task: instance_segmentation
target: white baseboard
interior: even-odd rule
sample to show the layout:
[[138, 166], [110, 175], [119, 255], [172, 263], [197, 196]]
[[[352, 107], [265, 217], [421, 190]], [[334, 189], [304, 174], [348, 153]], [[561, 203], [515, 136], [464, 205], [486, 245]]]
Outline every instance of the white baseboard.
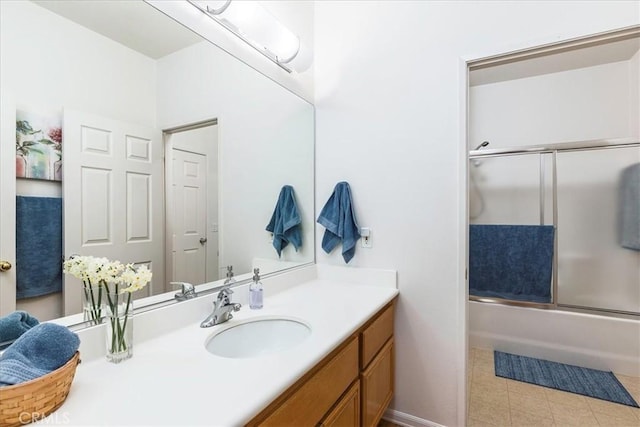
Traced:
[[415, 416], [391, 409], [387, 409], [384, 414], [383, 419], [404, 427], [445, 427], [437, 423], [420, 418]]

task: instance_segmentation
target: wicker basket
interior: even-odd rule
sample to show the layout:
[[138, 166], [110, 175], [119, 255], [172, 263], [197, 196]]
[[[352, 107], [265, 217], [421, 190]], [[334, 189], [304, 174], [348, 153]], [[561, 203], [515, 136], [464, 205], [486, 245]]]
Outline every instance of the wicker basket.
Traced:
[[80, 363], [79, 352], [76, 352], [74, 356], [63, 366], [48, 374], [30, 381], [10, 386], [0, 388], [0, 427], [20, 426], [43, 418], [58, 409], [64, 402], [68, 394], [78, 363]]

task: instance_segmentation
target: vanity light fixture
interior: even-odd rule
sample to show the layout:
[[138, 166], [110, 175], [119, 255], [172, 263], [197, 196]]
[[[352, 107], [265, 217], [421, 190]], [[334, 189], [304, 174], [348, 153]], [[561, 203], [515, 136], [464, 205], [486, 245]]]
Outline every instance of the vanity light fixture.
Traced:
[[299, 54], [302, 47], [298, 36], [287, 28], [256, 1], [218, 0], [187, 0], [193, 5], [205, 13], [211, 18], [285, 70], [290, 73], [293, 68], [302, 72], [302, 67], [308, 67], [307, 63], [293, 67], [291, 63], [296, 58], [303, 58]]

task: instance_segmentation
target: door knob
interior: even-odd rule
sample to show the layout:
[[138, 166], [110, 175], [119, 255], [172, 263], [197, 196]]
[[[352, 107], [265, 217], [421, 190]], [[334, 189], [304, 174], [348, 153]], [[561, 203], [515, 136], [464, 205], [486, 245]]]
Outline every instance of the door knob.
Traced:
[[1, 261], [0, 262], [0, 272], [5, 272], [11, 269], [12, 268], [12, 264], [10, 262], [3, 260]]
[[207, 238], [200, 238], [199, 241], [201, 245], [203, 245], [207, 242]]

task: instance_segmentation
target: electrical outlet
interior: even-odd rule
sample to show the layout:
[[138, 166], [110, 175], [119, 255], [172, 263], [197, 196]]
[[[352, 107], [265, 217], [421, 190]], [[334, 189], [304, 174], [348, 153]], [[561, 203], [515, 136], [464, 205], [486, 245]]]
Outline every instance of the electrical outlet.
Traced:
[[360, 232], [361, 236], [361, 246], [364, 248], [372, 248], [371, 232], [370, 228], [361, 228]]

